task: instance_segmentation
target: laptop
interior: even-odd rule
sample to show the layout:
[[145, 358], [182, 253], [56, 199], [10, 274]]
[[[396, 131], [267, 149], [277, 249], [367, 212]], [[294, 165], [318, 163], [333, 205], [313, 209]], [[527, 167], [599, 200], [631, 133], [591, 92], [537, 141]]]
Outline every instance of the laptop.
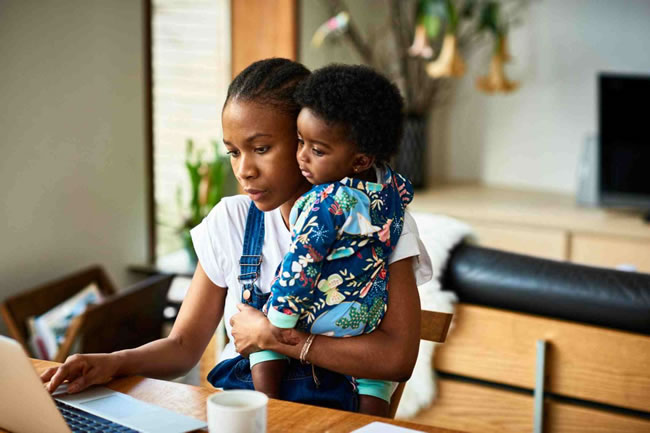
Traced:
[[20, 344], [9, 338], [0, 335], [0, 428], [19, 433], [40, 433], [44, 432], [59, 433], [67, 433], [79, 431], [118, 432], [138, 431], [142, 432], [175, 433], [187, 432], [208, 427], [205, 422], [150, 404], [102, 386], [93, 387], [76, 394], [66, 394], [60, 386], [53, 397], [47, 391]]

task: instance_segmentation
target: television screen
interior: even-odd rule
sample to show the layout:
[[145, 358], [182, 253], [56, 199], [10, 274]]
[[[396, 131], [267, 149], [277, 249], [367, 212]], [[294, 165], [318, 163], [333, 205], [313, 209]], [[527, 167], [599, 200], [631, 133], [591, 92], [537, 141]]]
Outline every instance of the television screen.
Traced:
[[650, 210], [650, 111], [648, 106], [650, 102], [650, 76], [641, 76], [606, 74], [600, 74], [599, 79], [600, 194], [602, 205], [639, 208], [646, 211]]

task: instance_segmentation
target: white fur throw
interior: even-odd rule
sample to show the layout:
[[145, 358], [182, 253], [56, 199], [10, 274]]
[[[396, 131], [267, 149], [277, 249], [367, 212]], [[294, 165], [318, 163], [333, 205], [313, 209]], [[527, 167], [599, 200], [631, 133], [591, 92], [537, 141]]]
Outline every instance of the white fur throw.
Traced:
[[[455, 293], [441, 290], [440, 278], [443, 273], [451, 249], [464, 238], [473, 236], [470, 226], [462, 222], [446, 216], [423, 213], [411, 213], [417, 224], [420, 237], [430, 257], [433, 272], [432, 280], [418, 287], [422, 309], [427, 310], [453, 313], [454, 308], [453, 304], [457, 301]], [[418, 358], [412, 376], [406, 385], [395, 417], [406, 418], [415, 416], [420, 410], [430, 406], [436, 394], [435, 378], [433, 367], [433, 356], [435, 343], [422, 340], [420, 344]]]

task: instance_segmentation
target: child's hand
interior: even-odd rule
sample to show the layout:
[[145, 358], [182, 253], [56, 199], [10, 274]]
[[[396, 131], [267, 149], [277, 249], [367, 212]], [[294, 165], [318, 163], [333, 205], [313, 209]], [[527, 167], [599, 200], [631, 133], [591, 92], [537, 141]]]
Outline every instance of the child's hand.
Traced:
[[292, 328], [290, 329], [275, 327], [277, 326], [270, 325], [272, 334], [275, 339], [280, 343], [293, 346], [299, 344], [300, 340]]

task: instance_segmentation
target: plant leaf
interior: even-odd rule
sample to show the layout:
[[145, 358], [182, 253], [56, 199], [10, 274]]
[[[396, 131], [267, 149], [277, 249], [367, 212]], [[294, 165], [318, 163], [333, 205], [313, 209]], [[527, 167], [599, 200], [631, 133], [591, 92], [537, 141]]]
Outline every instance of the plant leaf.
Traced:
[[462, 18], [466, 19], [470, 19], [473, 17], [476, 10], [477, 2], [476, 0], [466, 0], [461, 10], [460, 15]]
[[458, 13], [455, 4], [450, 0], [446, 0], [445, 5], [447, 20], [447, 33], [455, 34], [456, 32], [458, 21]]
[[428, 38], [433, 38], [437, 37], [440, 31], [441, 25], [441, 21], [439, 17], [435, 15], [423, 15], [422, 22], [425, 27]]
[[489, 31], [496, 35], [500, 35], [499, 18], [500, 12], [499, 3], [495, 1], [488, 1], [482, 8], [480, 17], [479, 22], [479, 31]]

